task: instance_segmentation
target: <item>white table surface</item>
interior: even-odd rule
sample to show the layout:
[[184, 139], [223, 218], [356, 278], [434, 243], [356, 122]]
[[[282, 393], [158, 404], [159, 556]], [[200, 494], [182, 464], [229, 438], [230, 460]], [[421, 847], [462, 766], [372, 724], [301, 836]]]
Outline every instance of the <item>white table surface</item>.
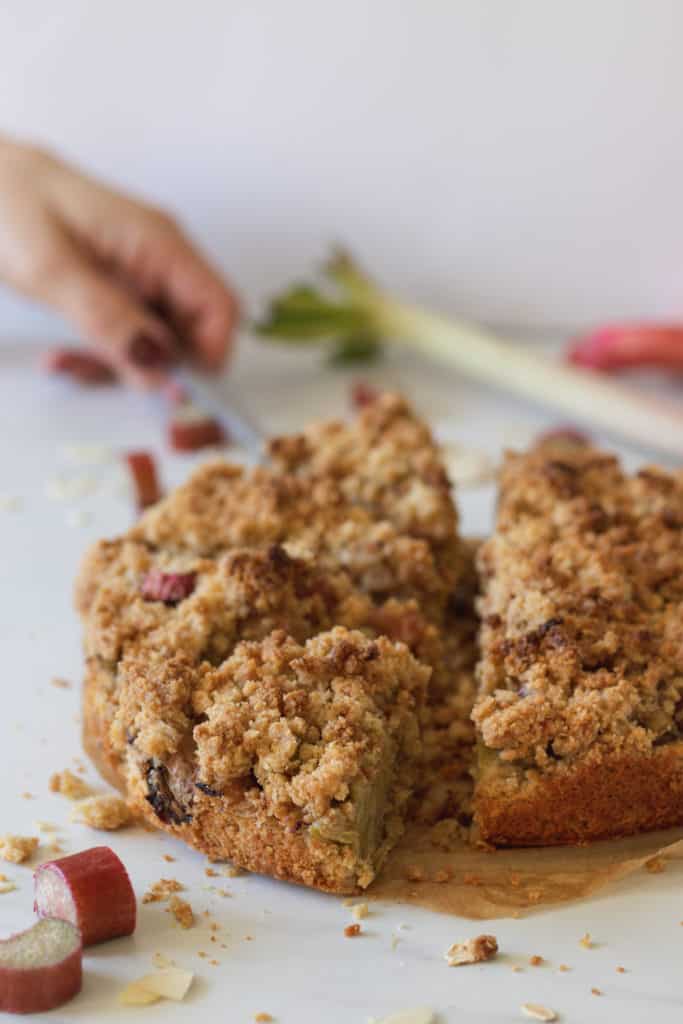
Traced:
[[[19, 497], [20, 507], [0, 513], [0, 638], [3, 651], [0, 724], [0, 832], [32, 833], [36, 819], [60, 824], [68, 852], [107, 841], [129, 867], [139, 897], [150, 882], [171, 874], [187, 884], [195, 911], [207, 909], [222, 923], [226, 951], [211, 944], [206, 924], [182, 932], [157, 903], [141, 907], [136, 937], [88, 950], [83, 995], [48, 1019], [67, 1022], [92, 1020], [246, 1022], [265, 1011], [284, 1024], [352, 1024], [418, 1006], [432, 1007], [440, 1024], [521, 1021], [520, 1004], [530, 1001], [553, 1007], [565, 1022], [616, 1021], [641, 1024], [649, 1014], [659, 1023], [679, 1021], [683, 1010], [681, 869], [673, 864], [661, 875], [641, 873], [585, 902], [543, 911], [525, 919], [477, 923], [394, 905], [375, 905], [356, 941], [342, 937], [351, 915], [341, 900], [250, 875], [222, 881], [233, 894], [229, 900], [208, 892], [204, 858], [169, 838], [135, 830], [105, 835], [68, 823], [69, 803], [48, 792], [48, 777], [80, 754], [78, 711], [81, 662], [79, 627], [71, 607], [71, 585], [81, 552], [90, 540], [125, 530], [131, 519], [130, 503], [115, 490], [111, 467], [97, 468], [101, 486], [91, 495], [72, 502], [56, 501], [45, 493], [50, 479], [60, 472], [82, 477], [89, 471], [70, 462], [65, 445], [101, 442], [116, 448], [151, 447], [160, 454], [166, 483], [181, 481], [194, 461], [164, 451], [161, 413], [154, 400], [113, 390], [88, 392], [36, 375], [34, 348], [8, 340], [0, 345], [0, 494]], [[522, 444], [553, 418], [489, 394], [434, 369], [391, 363], [364, 375], [405, 389], [442, 433], [497, 456], [504, 444]], [[309, 357], [245, 346], [232, 375], [241, 395], [269, 428], [289, 428], [315, 416], [346, 411], [349, 374], [326, 370]], [[148, 972], [156, 950], [198, 973], [186, 1002], [122, 1010], [115, 1001], [122, 983]], [[451, 943], [483, 931], [494, 932], [504, 955], [490, 964], [449, 970], [442, 954]], [[32, 922], [31, 869], [0, 865], [19, 884], [16, 892], [0, 896], [0, 922], [5, 935]], [[482, 488], [460, 496], [464, 531], [481, 533], [490, 528], [492, 489]], [[49, 684], [54, 675], [73, 680], [73, 689], [60, 691]], [[531, 954], [541, 954], [548, 963], [536, 969], [525, 964]], [[218, 968], [197, 957], [200, 948], [217, 957]], [[588, 930], [596, 947], [585, 951], [578, 941]], [[173, 865], [161, 859], [164, 851], [178, 858]], [[560, 962], [573, 970], [558, 973]]]

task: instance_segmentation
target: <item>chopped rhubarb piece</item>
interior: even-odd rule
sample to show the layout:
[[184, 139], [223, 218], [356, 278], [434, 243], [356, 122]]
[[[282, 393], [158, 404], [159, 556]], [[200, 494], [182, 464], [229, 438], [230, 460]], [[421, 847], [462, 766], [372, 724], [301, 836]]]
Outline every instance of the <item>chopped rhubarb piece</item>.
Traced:
[[128, 452], [125, 457], [134, 485], [138, 509], [143, 510], [157, 502], [162, 496], [158, 480], [154, 458], [150, 453], [142, 451]]
[[84, 947], [111, 939], [132, 934], [136, 924], [136, 900], [127, 871], [118, 856], [108, 847], [96, 847], [76, 854], [42, 864], [34, 873], [35, 893], [34, 911], [41, 917], [62, 919], [80, 928]]
[[113, 383], [117, 377], [109, 365], [93, 353], [80, 349], [59, 348], [50, 351], [43, 356], [42, 364], [46, 371], [50, 373], [67, 375], [80, 384], [92, 386]]
[[369, 383], [361, 380], [353, 382], [351, 389], [351, 403], [354, 409], [361, 409], [375, 402], [380, 396], [381, 392]]
[[225, 432], [219, 421], [208, 416], [190, 420], [185, 420], [181, 418], [174, 418], [169, 422], [168, 437], [171, 448], [178, 452], [192, 452], [207, 447], [225, 444], [227, 440]]
[[574, 341], [568, 352], [568, 360], [577, 365], [604, 371], [643, 367], [654, 367], [683, 370], [683, 325], [635, 324], [631, 325], [608, 325]]
[[536, 438], [536, 443], [542, 444], [553, 442], [584, 446], [590, 444], [590, 437], [584, 432], [578, 429], [568, 425], [569, 426], [561, 426], [544, 431]]
[[29, 929], [0, 942], [0, 1011], [24, 1014], [47, 1011], [64, 1004], [80, 991], [82, 983], [82, 943], [78, 928], [66, 921], [47, 918], [36, 923]]
[[196, 572], [183, 573], [173, 572], [164, 572], [158, 569], [152, 569], [145, 576], [141, 585], [141, 594], [145, 600], [163, 602], [168, 605], [178, 604], [192, 593], [196, 584]]

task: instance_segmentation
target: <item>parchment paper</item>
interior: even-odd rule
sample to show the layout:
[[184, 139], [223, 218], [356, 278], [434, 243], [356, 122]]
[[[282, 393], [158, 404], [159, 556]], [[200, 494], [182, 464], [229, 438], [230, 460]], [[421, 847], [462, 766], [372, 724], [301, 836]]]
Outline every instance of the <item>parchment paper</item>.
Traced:
[[472, 919], [519, 917], [549, 905], [584, 898], [644, 867], [653, 871], [664, 870], [667, 860], [683, 857], [683, 828], [596, 843], [580, 847], [562, 847], [537, 849], [483, 850], [470, 845], [443, 822], [435, 828], [412, 827], [391, 855], [380, 876], [367, 893], [367, 899], [396, 901]]

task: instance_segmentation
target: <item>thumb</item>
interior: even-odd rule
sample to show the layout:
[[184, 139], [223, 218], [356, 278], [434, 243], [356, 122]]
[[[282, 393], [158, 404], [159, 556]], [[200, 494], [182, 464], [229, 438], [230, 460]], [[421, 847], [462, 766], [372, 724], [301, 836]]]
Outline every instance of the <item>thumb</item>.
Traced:
[[53, 238], [49, 272], [42, 274], [32, 290], [36, 296], [57, 309], [74, 325], [86, 343], [96, 348], [100, 357], [126, 382], [137, 388], [157, 387], [166, 381], [167, 373], [176, 358], [176, 344], [173, 334], [163, 321], [142, 304], [122, 283], [68, 238], [60, 238], [57, 244]]

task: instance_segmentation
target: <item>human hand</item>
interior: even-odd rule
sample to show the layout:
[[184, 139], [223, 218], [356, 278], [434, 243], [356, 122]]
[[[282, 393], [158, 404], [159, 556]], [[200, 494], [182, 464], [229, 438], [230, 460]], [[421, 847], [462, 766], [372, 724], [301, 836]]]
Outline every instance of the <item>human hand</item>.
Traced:
[[[229, 353], [238, 314], [236, 299], [221, 278], [194, 247], [171, 217], [158, 209], [114, 191], [40, 149], [0, 138], [0, 279], [25, 295], [56, 308], [73, 324], [88, 347], [119, 378], [133, 386], [146, 388], [162, 385], [173, 362], [186, 356], [208, 370], [220, 368]], [[52, 361], [59, 365], [59, 352]]]

